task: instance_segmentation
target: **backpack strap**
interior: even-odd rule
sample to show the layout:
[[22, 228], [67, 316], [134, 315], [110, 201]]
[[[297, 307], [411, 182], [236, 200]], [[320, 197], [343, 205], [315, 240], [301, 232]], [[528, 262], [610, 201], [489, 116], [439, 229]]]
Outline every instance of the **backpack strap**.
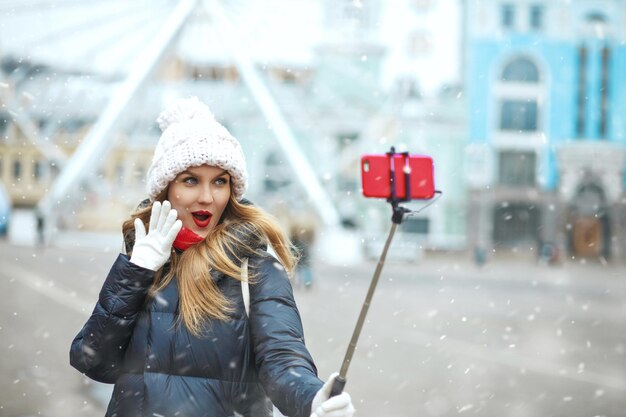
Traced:
[[248, 258], [245, 258], [242, 263], [241, 268], [241, 283], [242, 295], [244, 303], [246, 314], [249, 317], [250, 296], [248, 278]]
[[[246, 315], [249, 319], [250, 300], [250, 296], [248, 278], [248, 258], [245, 258], [242, 263], [241, 268], [241, 286], [242, 294]], [[273, 412], [272, 416], [282, 416], [276, 406], [272, 405]], [[269, 401], [269, 398], [266, 400]]]

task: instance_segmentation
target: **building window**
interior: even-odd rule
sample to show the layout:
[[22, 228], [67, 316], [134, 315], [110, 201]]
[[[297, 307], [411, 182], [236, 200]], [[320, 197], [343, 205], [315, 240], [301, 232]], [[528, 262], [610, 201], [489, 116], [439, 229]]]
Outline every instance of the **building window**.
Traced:
[[1, 112], [3, 113], [0, 113], [0, 140], [5, 139], [7, 139], [6, 134], [9, 124], [9, 115], [6, 113]]
[[429, 218], [421, 218], [407, 217], [402, 223], [402, 231], [408, 233], [426, 235], [428, 235], [429, 231]]
[[432, 42], [431, 37], [429, 33], [423, 30], [418, 30], [420, 31], [415, 31], [408, 36], [408, 52], [409, 56], [414, 57], [419, 57], [429, 53], [432, 51]]
[[13, 178], [17, 180], [18, 180], [21, 178], [22, 172], [22, 165], [20, 160], [15, 160], [13, 164]]
[[342, 192], [358, 192], [360, 185], [359, 181], [351, 176], [344, 175], [340, 174], [341, 175], [337, 175], [337, 189]]
[[124, 167], [122, 163], [117, 163], [115, 166], [115, 180], [116, 184], [120, 186], [124, 185], [124, 181], [125, 171]]
[[540, 216], [539, 209], [534, 205], [521, 203], [513, 204], [505, 203], [495, 208], [494, 213], [494, 244], [512, 245], [524, 242], [536, 242], [539, 236]]
[[539, 30], [543, 28], [544, 22], [544, 7], [541, 5], [531, 5], [530, 10], [530, 26], [532, 29]]
[[506, 82], [533, 82], [535, 83], [539, 81], [539, 72], [536, 65], [530, 60], [526, 58], [518, 58], [506, 65], [502, 73], [501, 81]]
[[136, 165], [135, 168], [134, 173], [137, 185], [138, 184], [142, 184], [144, 179], [146, 175], [146, 170], [144, 166], [142, 165]]
[[342, 150], [352, 145], [356, 142], [359, 137], [359, 133], [357, 132], [341, 132], [343, 133], [338, 133], [336, 137], [337, 139], [338, 149]]
[[515, 186], [534, 186], [536, 178], [536, 154], [533, 152], [507, 151], [503, 151], [499, 153], [498, 168], [498, 181], [500, 185]]
[[501, 107], [500, 130], [523, 132], [532, 132], [537, 130], [538, 105], [536, 100], [504, 100]]
[[579, 59], [578, 88], [577, 111], [576, 130], [577, 136], [580, 138], [584, 137], [585, 133], [585, 127], [586, 123], [585, 110], [587, 100], [586, 93], [586, 81], [587, 73], [586, 75], [587, 61], [587, 50], [585, 46], [581, 46], [579, 49]]
[[49, 171], [50, 178], [51, 180], [55, 180], [58, 176], [60, 171], [58, 166], [57, 166], [56, 162], [52, 161], [51, 161], [48, 167]]
[[591, 12], [586, 15], [585, 19], [587, 22], [600, 24], [604, 24], [608, 21], [607, 20], [606, 16], [601, 12], [597, 11], [593, 12]]
[[38, 160], [34, 161], [33, 162], [33, 176], [35, 180], [40, 180], [43, 175], [43, 162]]
[[291, 171], [289, 165], [282, 160], [280, 152], [270, 152], [266, 157], [264, 162], [266, 175], [263, 182], [263, 187], [266, 192], [275, 192], [287, 187], [291, 184]]
[[609, 21], [605, 14], [599, 11], [588, 13], [585, 17], [583, 32], [585, 37], [595, 38], [602, 39], [606, 38], [609, 32]]
[[294, 69], [293, 68], [285, 67], [273, 66], [275, 67], [269, 67], [267, 70], [272, 79], [276, 80], [283, 84], [300, 84], [305, 82], [311, 76], [311, 72], [307, 70], [303, 70], [298, 68]]
[[371, 0], [334, 0], [332, 1], [327, 1], [326, 12], [326, 20], [328, 28], [339, 29], [347, 35], [358, 36], [362, 33], [373, 28], [373, 5]]
[[344, 0], [340, 1], [338, 6], [340, 11], [339, 14], [340, 18], [345, 22], [351, 22], [355, 25], [362, 28], [367, 26], [367, 13], [369, 5], [364, 5], [364, 3], [368, 3], [367, 1], [359, 0]]
[[609, 88], [610, 84], [609, 80], [610, 68], [610, 58], [611, 52], [609, 48], [605, 46], [602, 49], [602, 64], [601, 87], [600, 122], [599, 134], [602, 139], [606, 138], [607, 134], [607, 130], [609, 106]]
[[514, 5], [510, 4], [503, 4], [501, 7], [501, 23], [503, 28], [508, 29], [513, 29], [515, 25], [515, 9]]
[[78, 118], [72, 118], [65, 120], [63, 123], [63, 128], [65, 132], [71, 134], [79, 132], [80, 130], [90, 123], [86, 120]]
[[218, 81], [225, 82], [237, 82], [239, 78], [238, 70], [232, 66], [226, 66], [209, 65], [205, 66], [195, 66], [191, 67], [191, 77], [196, 80]]

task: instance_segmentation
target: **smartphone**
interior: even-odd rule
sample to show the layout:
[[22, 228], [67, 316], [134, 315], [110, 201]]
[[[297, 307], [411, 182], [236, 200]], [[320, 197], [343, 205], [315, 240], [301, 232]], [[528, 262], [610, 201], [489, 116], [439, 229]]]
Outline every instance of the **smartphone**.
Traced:
[[434, 195], [434, 169], [432, 157], [422, 155], [412, 155], [394, 154], [392, 158], [389, 154], [378, 154], [374, 155], [365, 155], [361, 158], [362, 192], [365, 197], [376, 198], [391, 198], [391, 162], [393, 166], [396, 197], [402, 200], [407, 200], [405, 173], [409, 171], [410, 199], [431, 199]]

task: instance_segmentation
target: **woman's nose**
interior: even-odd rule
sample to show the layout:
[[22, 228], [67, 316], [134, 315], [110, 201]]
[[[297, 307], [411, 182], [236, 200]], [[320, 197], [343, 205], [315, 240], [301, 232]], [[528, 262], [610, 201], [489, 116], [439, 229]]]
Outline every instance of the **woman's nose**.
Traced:
[[200, 203], [209, 204], [213, 202], [212, 190], [210, 186], [211, 185], [203, 185], [200, 190], [200, 194], [198, 199]]

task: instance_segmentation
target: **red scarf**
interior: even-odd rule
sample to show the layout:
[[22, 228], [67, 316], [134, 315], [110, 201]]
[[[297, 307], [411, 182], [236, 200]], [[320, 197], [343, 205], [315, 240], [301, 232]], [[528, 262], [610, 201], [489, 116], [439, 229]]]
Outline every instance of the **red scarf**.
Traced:
[[173, 247], [182, 251], [186, 250], [191, 246], [204, 240], [203, 238], [192, 231], [183, 226], [179, 232], [174, 242], [173, 243]]

